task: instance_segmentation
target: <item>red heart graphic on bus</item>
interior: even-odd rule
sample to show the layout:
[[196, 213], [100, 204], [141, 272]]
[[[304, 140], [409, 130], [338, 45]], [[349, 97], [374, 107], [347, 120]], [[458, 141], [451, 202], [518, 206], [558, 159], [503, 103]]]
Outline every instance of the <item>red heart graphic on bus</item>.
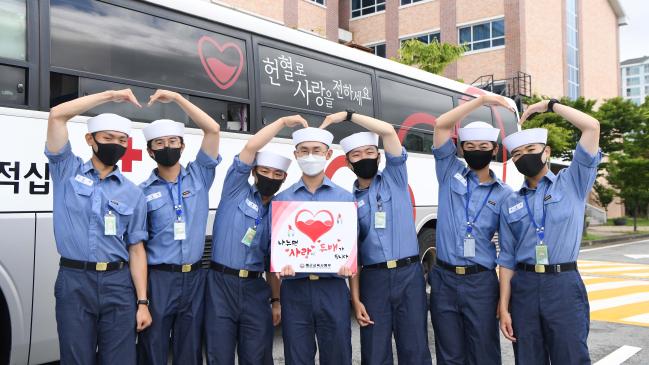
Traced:
[[309, 210], [305, 209], [301, 209], [295, 216], [295, 224], [298, 230], [299, 230], [305, 234], [314, 242], [333, 227], [334, 221], [333, 215], [328, 210], [321, 210], [315, 213], [315, 214]]
[[[231, 42], [228, 42], [222, 45], [213, 39], [207, 36], [202, 36], [198, 42], [198, 51], [201, 62], [208, 76], [216, 86], [223, 90], [230, 88], [238, 79], [243, 68], [244, 62], [243, 53], [239, 46]], [[235, 52], [238, 57], [238, 63], [234, 65], [229, 64], [223, 61], [225, 57], [226, 52]]]

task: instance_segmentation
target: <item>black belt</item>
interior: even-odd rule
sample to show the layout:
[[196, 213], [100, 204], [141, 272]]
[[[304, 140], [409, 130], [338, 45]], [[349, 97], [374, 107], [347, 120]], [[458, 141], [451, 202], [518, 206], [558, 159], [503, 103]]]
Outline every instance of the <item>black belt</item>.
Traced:
[[448, 271], [453, 272], [458, 275], [469, 275], [487, 271], [491, 271], [492, 270], [481, 265], [459, 266], [452, 265], [438, 259], [436, 261], [436, 265]]
[[413, 256], [396, 260], [392, 260], [385, 262], [367, 265], [362, 266], [363, 269], [392, 269], [401, 267], [409, 265], [413, 263], [419, 263], [419, 255]]
[[211, 261], [210, 264], [210, 269], [227, 274], [237, 276], [241, 278], [245, 278], [252, 279], [260, 278], [264, 272], [233, 269], [215, 262]]
[[69, 259], [62, 257], [60, 259], [60, 266], [77, 269], [96, 271], [109, 271], [120, 270], [126, 266], [127, 262], [123, 261], [109, 262], [89, 262]]
[[149, 269], [165, 271], [170, 272], [180, 272], [185, 273], [192, 272], [198, 270], [201, 266], [201, 260], [193, 264], [184, 264], [180, 265], [176, 264], [163, 264], [149, 265], [148, 267]]
[[566, 271], [577, 271], [577, 262], [568, 262], [570, 263], [565, 263], [549, 265], [537, 265], [522, 263], [518, 263], [515, 267], [519, 270], [530, 272], [541, 273], [558, 273]]

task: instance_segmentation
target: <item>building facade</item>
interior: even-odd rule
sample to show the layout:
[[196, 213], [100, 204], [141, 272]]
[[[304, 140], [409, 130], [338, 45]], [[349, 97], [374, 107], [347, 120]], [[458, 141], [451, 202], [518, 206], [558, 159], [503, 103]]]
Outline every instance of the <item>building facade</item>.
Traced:
[[567, 96], [574, 98], [581, 96], [600, 100], [620, 95], [621, 83], [619, 69], [619, 26], [626, 24], [624, 12], [617, 0], [338, 0], [203, 0], [212, 1], [335, 41], [365, 46], [379, 56], [396, 57], [402, 41], [415, 38], [425, 42], [438, 41], [455, 44], [464, 44], [469, 48], [462, 58], [447, 67], [445, 76], [510, 96], [536, 94], [556, 97]]
[[649, 96], [649, 56], [645, 56], [640, 58], [629, 59], [621, 62], [621, 73], [622, 83], [621, 95], [626, 99], [630, 100], [639, 105], [644, 102], [645, 97]]

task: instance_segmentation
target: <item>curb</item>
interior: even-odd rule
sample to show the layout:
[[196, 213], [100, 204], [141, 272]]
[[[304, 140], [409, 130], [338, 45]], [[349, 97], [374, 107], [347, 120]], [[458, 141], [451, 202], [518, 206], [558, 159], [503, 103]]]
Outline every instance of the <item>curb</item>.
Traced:
[[639, 239], [649, 238], [649, 233], [645, 233], [641, 234], [631, 234], [615, 236], [614, 237], [596, 240], [582, 241], [581, 247], [586, 247], [605, 244], [614, 243], [620, 243], [624, 242], [633, 241]]

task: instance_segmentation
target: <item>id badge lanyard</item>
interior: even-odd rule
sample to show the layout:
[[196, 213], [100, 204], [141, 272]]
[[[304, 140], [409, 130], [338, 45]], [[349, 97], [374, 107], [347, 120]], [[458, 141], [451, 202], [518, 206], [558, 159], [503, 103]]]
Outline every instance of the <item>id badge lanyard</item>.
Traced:
[[471, 199], [472, 193], [470, 186], [470, 179], [467, 179], [467, 192], [466, 196], [465, 209], [466, 229], [464, 243], [464, 257], [475, 257], [475, 239], [473, 235], [473, 228], [482, 211], [486, 205], [490, 196], [494, 189], [496, 184], [494, 182], [491, 186], [481, 205], [472, 220], [469, 215], [469, 204]]
[[185, 223], [183, 217], [183, 210], [181, 188], [182, 183], [182, 179], [179, 173], [177, 180], [177, 202], [174, 202], [171, 183], [167, 183], [167, 187], [170, 198], [174, 207], [176, 218], [174, 221], [174, 240], [183, 240], [186, 238], [185, 227]]
[[[529, 203], [527, 192], [524, 196], [524, 200], [525, 204], [530, 220], [534, 227], [538, 240], [536, 247], [536, 264], [543, 265], [548, 265], [549, 263], [548, 252], [547, 245], [544, 244], [545, 233], [546, 211], [546, 207], [543, 203], [543, 211], [541, 221], [539, 225], [534, 217], [532, 210]], [[548, 192], [549, 185], [546, 185], [543, 195], [544, 198]]]

